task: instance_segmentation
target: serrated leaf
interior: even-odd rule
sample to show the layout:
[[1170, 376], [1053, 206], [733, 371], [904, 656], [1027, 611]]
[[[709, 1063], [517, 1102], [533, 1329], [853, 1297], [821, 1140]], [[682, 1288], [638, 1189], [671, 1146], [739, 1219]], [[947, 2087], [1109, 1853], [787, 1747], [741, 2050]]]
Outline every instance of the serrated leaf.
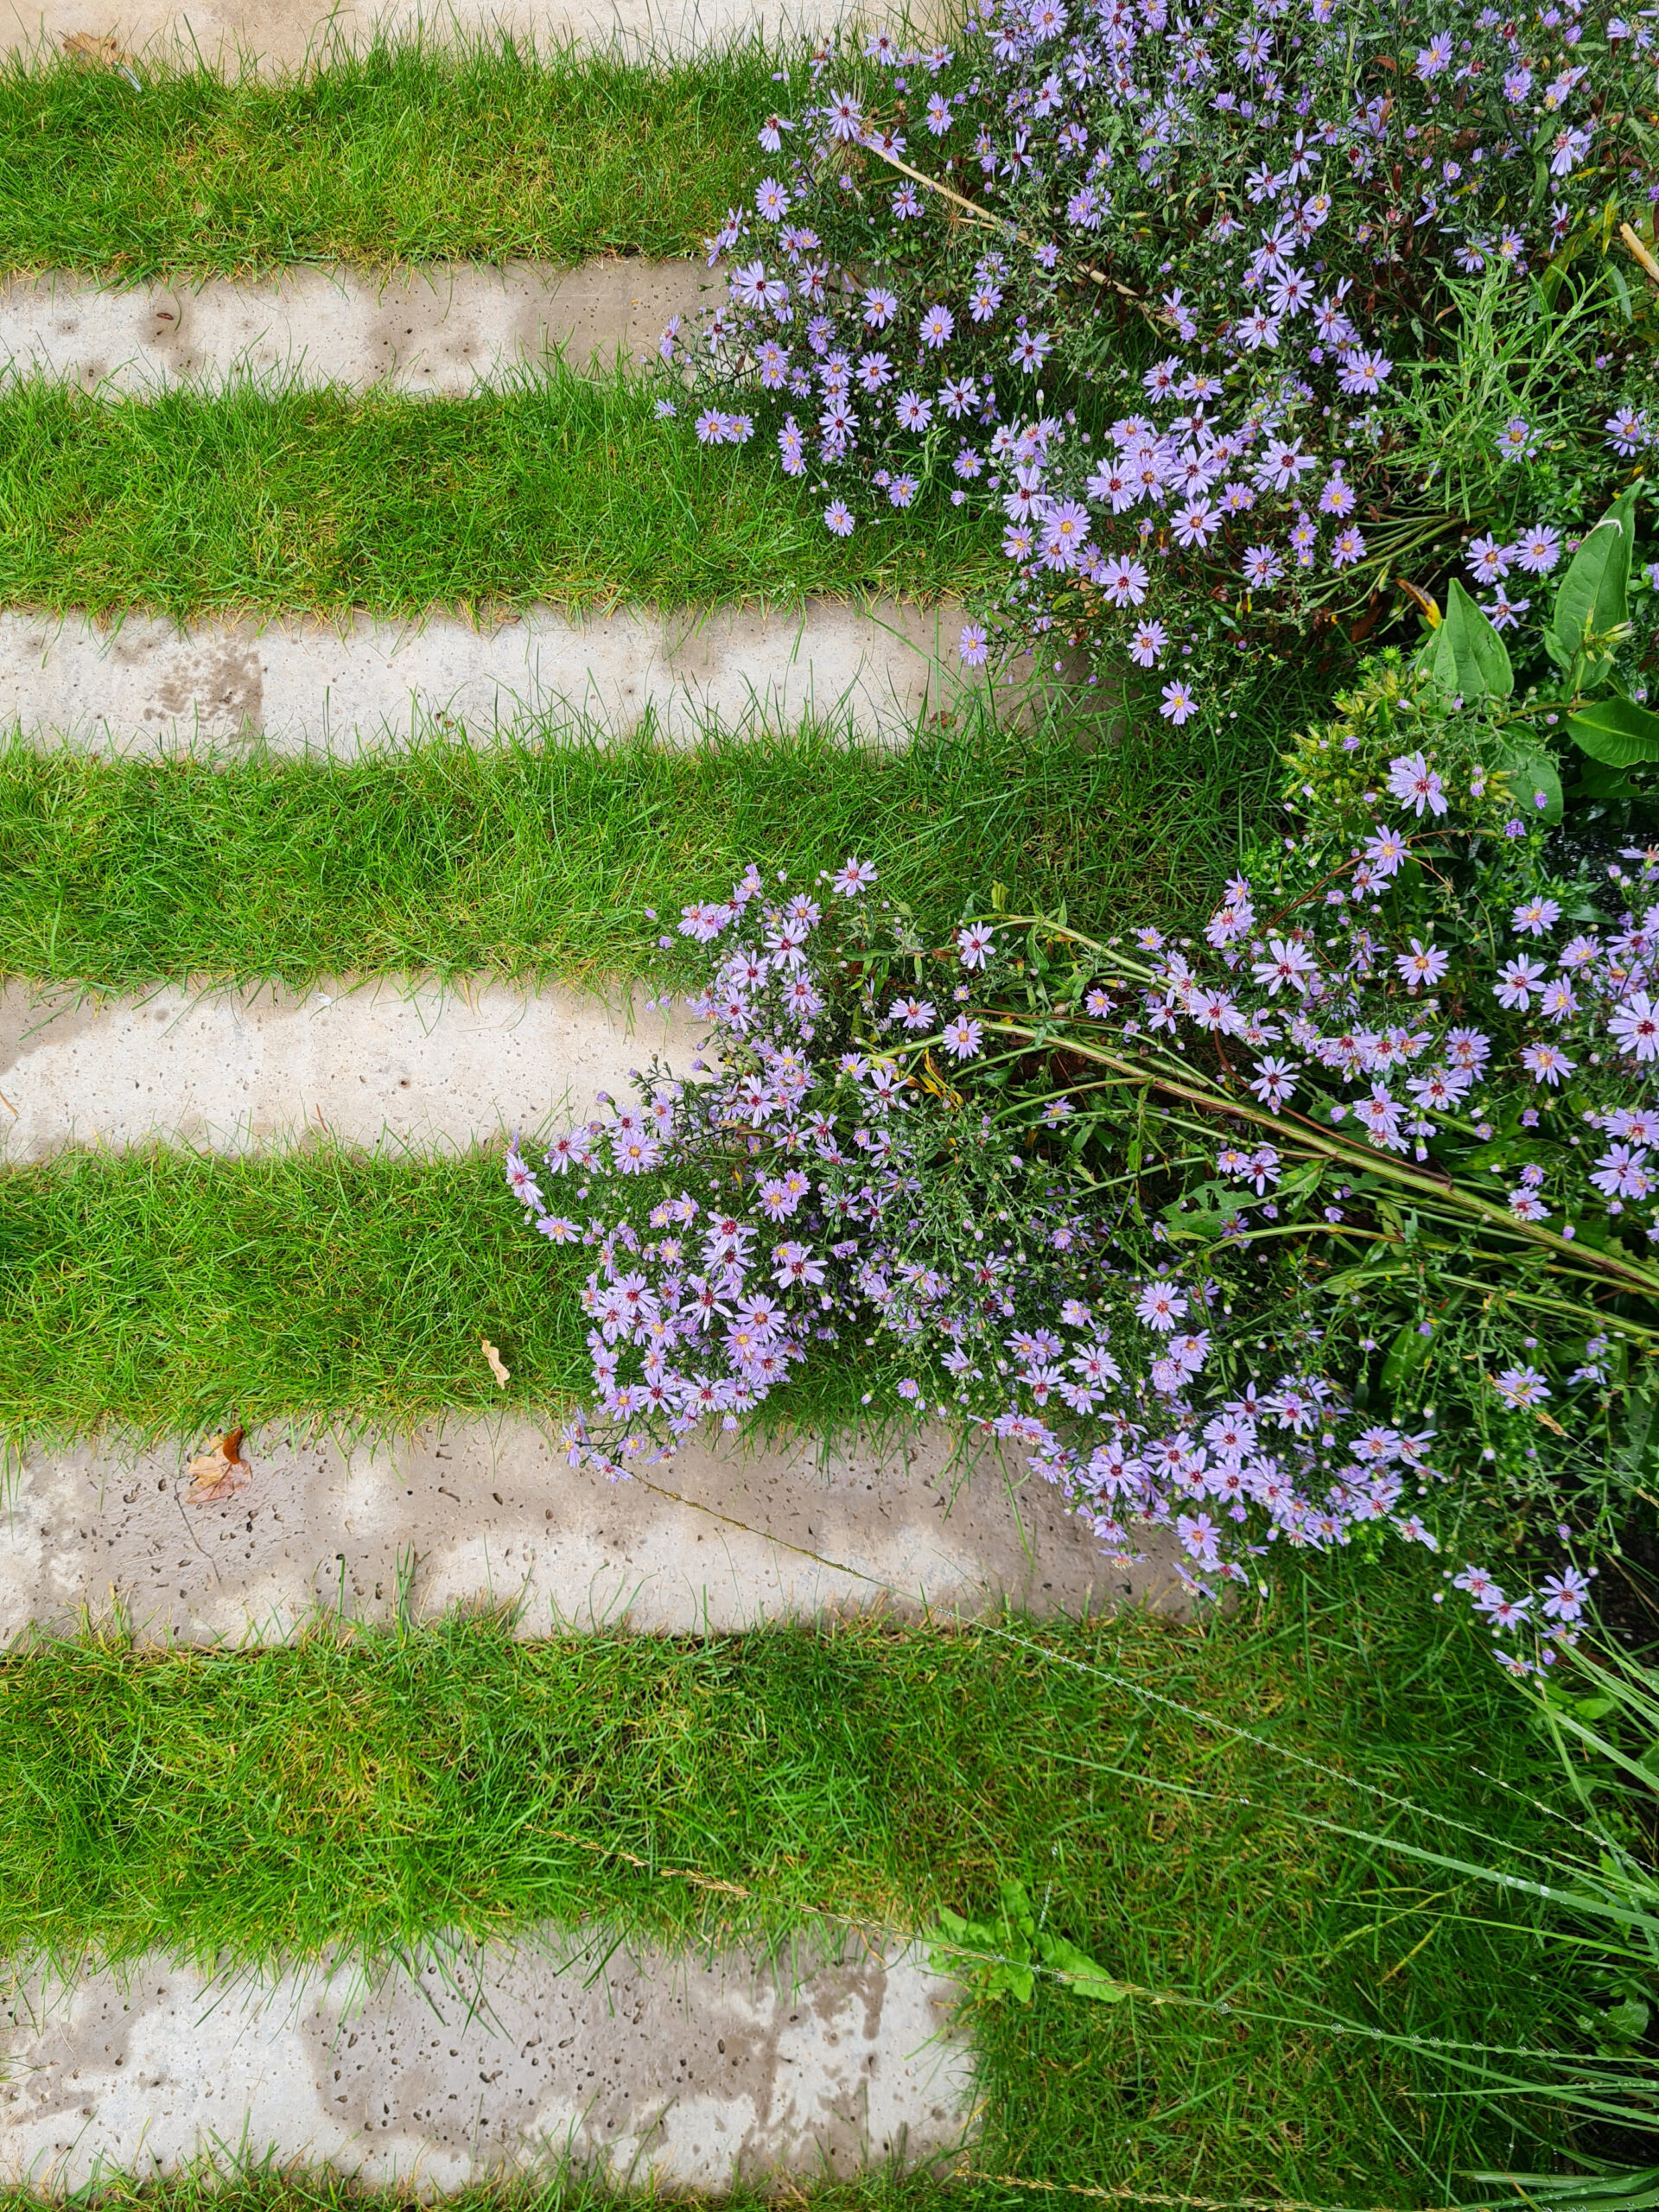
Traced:
[[1659, 716], [1630, 700], [1613, 696], [1592, 702], [1567, 718], [1567, 728], [1577, 744], [1593, 760], [1609, 767], [1622, 768], [1659, 760]]
[[1591, 531], [1571, 562], [1557, 593], [1552, 628], [1560, 645], [1574, 654], [1582, 650], [1586, 633], [1605, 634], [1626, 620], [1628, 582], [1634, 528], [1633, 512], [1637, 486], [1632, 484]]

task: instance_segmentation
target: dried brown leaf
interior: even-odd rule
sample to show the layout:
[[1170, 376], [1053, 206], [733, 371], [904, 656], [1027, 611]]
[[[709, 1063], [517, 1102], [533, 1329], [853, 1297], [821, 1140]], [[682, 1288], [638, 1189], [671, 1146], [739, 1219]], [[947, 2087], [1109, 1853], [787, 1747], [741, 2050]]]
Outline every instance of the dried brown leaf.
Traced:
[[120, 48], [113, 35], [99, 37], [82, 32], [66, 35], [62, 41], [62, 50], [73, 59], [89, 66], [106, 68], [118, 72], [137, 89], [143, 90], [134, 69], [134, 57]]
[[510, 1370], [502, 1361], [497, 1346], [486, 1338], [480, 1338], [482, 1350], [498, 1384], [505, 1389], [510, 1377]]
[[191, 1485], [189, 1494], [192, 1502], [213, 1503], [233, 1495], [245, 1487], [251, 1478], [251, 1469], [239, 1452], [245, 1431], [238, 1427], [222, 1435], [214, 1445], [188, 1463], [188, 1471]]

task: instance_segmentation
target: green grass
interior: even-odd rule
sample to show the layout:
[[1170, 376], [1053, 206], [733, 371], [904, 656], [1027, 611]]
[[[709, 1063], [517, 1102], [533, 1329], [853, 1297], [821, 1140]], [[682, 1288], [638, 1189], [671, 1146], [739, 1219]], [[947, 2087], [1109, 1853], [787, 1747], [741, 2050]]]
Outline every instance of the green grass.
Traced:
[[683, 905], [725, 893], [751, 860], [806, 881], [854, 853], [871, 860], [932, 934], [1000, 880], [1046, 908], [1066, 899], [1075, 923], [1107, 931], [1145, 912], [1167, 921], [1207, 912], [1247, 824], [1260, 813], [1273, 756], [1262, 728], [1242, 722], [1176, 733], [1147, 709], [1114, 745], [1087, 751], [1061, 726], [1026, 735], [980, 721], [919, 733], [906, 751], [849, 745], [821, 732], [670, 749], [643, 741], [607, 748], [568, 738], [478, 749], [432, 736], [409, 752], [340, 763], [256, 757], [229, 769], [187, 760], [105, 766], [69, 752], [0, 747], [0, 976], [69, 977], [113, 988], [171, 976], [276, 977], [302, 986], [323, 975], [382, 971], [622, 976], [687, 971], [683, 940], [664, 956], [648, 906], [671, 925]]
[[523, 369], [491, 391], [458, 400], [231, 385], [212, 397], [177, 389], [142, 402], [108, 403], [49, 382], [27, 381], [0, 391], [0, 603], [110, 613], [131, 607], [193, 616], [298, 613], [419, 615], [435, 604], [508, 610], [543, 599], [578, 605], [792, 599], [804, 594], [892, 589], [914, 599], [969, 588], [998, 562], [990, 518], [958, 519], [939, 496], [838, 541], [823, 525], [823, 497], [783, 477], [773, 454], [698, 448], [688, 421], [655, 422], [652, 385], [641, 378]]
[[681, 1943], [785, 1932], [821, 1910], [907, 1933], [942, 1903], [974, 1911], [1016, 1876], [1060, 1931], [1145, 1994], [1109, 2007], [1046, 1985], [1032, 2006], [984, 2005], [976, 2022], [988, 2108], [984, 2168], [1056, 2183], [1370, 2204], [1467, 2201], [1452, 2168], [1510, 2155], [1499, 2123], [1452, 2096], [1431, 2055], [1374, 2035], [1524, 2043], [1554, 2003], [1529, 1928], [1501, 1926], [1460, 1884], [1341, 1835], [1336, 1827], [1386, 1827], [1393, 1842], [1446, 1844], [1448, 1831], [1400, 1800], [1482, 1821], [1507, 1855], [1547, 1832], [1529, 1796], [1542, 1765], [1475, 1630], [1431, 1608], [1421, 1572], [1292, 1567], [1274, 1604], [1188, 1627], [1135, 1615], [1046, 1629], [900, 1631], [878, 1624], [685, 1643], [604, 1637], [518, 1645], [499, 1623], [455, 1621], [234, 1655], [134, 1653], [118, 1637], [41, 1643], [0, 1663], [0, 1955], [135, 1956], [156, 1946], [228, 1966], [343, 1947], [377, 1958], [444, 1930], [474, 1940], [542, 1921], [601, 1920], [632, 1936]]
[[758, 121], [791, 101], [791, 86], [772, 81], [779, 60], [757, 47], [645, 70], [613, 55], [535, 54], [512, 43], [462, 41], [456, 45], [404, 43], [335, 59], [305, 81], [221, 80], [207, 70], [141, 70], [142, 94], [113, 71], [81, 68], [58, 57], [43, 70], [11, 57], [0, 77], [0, 274], [75, 266], [127, 284], [188, 271], [247, 276], [298, 262], [341, 262], [365, 267], [442, 258], [571, 262], [600, 253], [696, 254], [753, 175]]
[[[431, 2200], [408, 2188], [368, 2186], [330, 2167], [281, 2164], [270, 2157], [232, 2158], [221, 2154], [143, 2177], [107, 2171], [73, 2195], [78, 2212], [430, 2212]], [[687, 2204], [718, 2206], [721, 2212], [778, 2212], [777, 2185], [749, 2181], [714, 2196], [661, 2189], [639, 2181], [625, 2189], [565, 2165], [536, 2176], [478, 2182], [442, 2197], [444, 2212], [671, 2212]], [[957, 2180], [943, 2186], [931, 2177], [901, 2175], [880, 2169], [843, 2182], [801, 2177], [791, 2181], [788, 2202], [810, 2204], [813, 2212], [1025, 2212], [1033, 2199], [1015, 2187], [980, 2179]], [[14, 2185], [0, 2187], [0, 2212], [41, 2212], [41, 2195]]]
[[[336, 1416], [405, 1428], [448, 1408], [541, 1407], [585, 1384], [584, 1320], [575, 1296], [587, 1264], [527, 1234], [502, 1180], [499, 1157], [481, 1153], [395, 1160], [357, 1155], [330, 1144], [232, 1161], [162, 1147], [119, 1158], [76, 1151], [39, 1167], [0, 1169], [0, 1434], [86, 1434], [107, 1423], [154, 1438], [238, 1421]], [[491, 1336], [515, 1370], [509, 1391], [499, 1393], [478, 1351], [480, 1335]]]

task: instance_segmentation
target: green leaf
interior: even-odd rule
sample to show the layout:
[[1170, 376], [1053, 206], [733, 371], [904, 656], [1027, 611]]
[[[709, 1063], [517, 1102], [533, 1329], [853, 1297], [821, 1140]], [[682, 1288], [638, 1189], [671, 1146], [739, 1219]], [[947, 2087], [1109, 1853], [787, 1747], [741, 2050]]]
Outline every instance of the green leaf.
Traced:
[[1615, 695], [1590, 703], [1568, 717], [1566, 728], [1581, 749], [1595, 760], [1616, 769], [1659, 760], [1659, 716], [1633, 702]]
[[1390, 1390], [1398, 1388], [1422, 1364], [1431, 1346], [1432, 1338], [1421, 1334], [1415, 1322], [1408, 1322], [1402, 1326], [1395, 1336], [1384, 1359], [1381, 1378], [1383, 1388]]
[[1541, 632], [1541, 637], [1548, 656], [1554, 665], [1564, 673], [1571, 670], [1574, 656], [1562, 644], [1553, 629], [1546, 626]]
[[1563, 797], [1559, 774], [1550, 753], [1540, 746], [1502, 737], [1491, 740], [1482, 751], [1490, 766], [1508, 778], [1517, 810], [1524, 820], [1539, 820], [1550, 827], [1560, 822], [1563, 811]]
[[1000, 1897], [1003, 1917], [1011, 1929], [1018, 1928], [1029, 1938], [1035, 1931], [1035, 1918], [1028, 1895], [1022, 1883], [1014, 1878], [1006, 1878], [1000, 1885]]
[[1021, 2004], [1030, 2004], [1034, 1994], [1035, 1977], [1031, 1967], [1004, 1963], [993, 1967], [984, 1986], [984, 1995], [992, 1997], [1007, 1993]]
[[1469, 700], [1510, 696], [1514, 688], [1513, 669], [1501, 635], [1461, 585], [1454, 579], [1449, 588], [1446, 615], [1419, 657], [1418, 666], [1450, 694]]
[[1582, 651], [1586, 632], [1604, 635], [1627, 620], [1627, 593], [1634, 529], [1633, 512], [1637, 486], [1632, 484], [1589, 533], [1569, 565], [1557, 594], [1553, 627], [1559, 642], [1573, 654]]
[[1065, 1940], [1045, 1934], [1038, 1938], [1044, 1962], [1056, 1972], [1067, 1977], [1070, 1987], [1077, 1995], [1096, 2001], [1113, 2003], [1122, 2001], [1131, 1993], [1128, 1986], [1113, 1980], [1098, 1963]]

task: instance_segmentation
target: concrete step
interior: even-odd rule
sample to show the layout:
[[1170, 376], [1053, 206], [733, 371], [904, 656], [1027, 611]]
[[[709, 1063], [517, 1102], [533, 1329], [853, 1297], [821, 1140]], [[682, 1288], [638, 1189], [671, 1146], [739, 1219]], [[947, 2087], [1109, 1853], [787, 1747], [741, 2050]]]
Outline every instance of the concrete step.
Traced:
[[46, 1159], [72, 1141], [122, 1150], [157, 1137], [232, 1154], [324, 1129], [353, 1148], [458, 1147], [588, 1117], [599, 1091], [625, 1091], [629, 1071], [664, 1054], [684, 1077], [707, 1027], [679, 1012], [653, 1010], [645, 988], [599, 995], [555, 983], [531, 994], [478, 977], [451, 985], [381, 979], [354, 988], [331, 979], [302, 995], [275, 986], [200, 992], [169, 984], [142, 996], [84, 997], [71, 987], [42, 991], [18, 984], [0, 986], [0, 1161]]
[[134, 614], [105, 628], [81, 613], [0, 611], [0, 725], [34, 744], [63, 743], [109, 757], [153, 757], [189, 747], [226, 754], [255, 741], [288, 755], [326, 751], [344, 757], [402, 744], [436, 724], [479, 745], [550, 723], [614, 737], [650, 723], [669, 742], [690, 742], [713, 729], [760, 734], [813, 719], [887, 741], [901, 741], [926, 715], [963, 709], [983, 690], [963, 673], [957, 649], [961, 607], [921, 607], [882, 599], [855, 605], [816, 599], [798, 608], [626, 608], [586, 615], [545, 605], [484, 628], [441, 611], [416, 624], [355, 613], [339, 626], [308, 617], [207, 620], [181, 628], [162, 617]]
[[390, 0], [370, 5], [343, 0], [331, 10], [313, 0], [48, 0], [45, 5], [8, 0], [0, 18], [0, 52], [56, 54], [68, 35], [114, 36], [120, 49], [136, 60], [141, 81], [147, 70], [188, 68], [202, 64], [226, 77], [310, 75], [342, 46], [361, 53], [378, 34], [391, 41], [421, 36], [436, 45], [471, 45], [511, 35], [522, 47], [618, 47], [632, 59], [688, 58], [757, 38], [772, 44], [810, 44], [855, 16], [852, 10], [822, 0]]
[[456, 1418], [406, 1436], [296, 1438], [271, 1427], [242, 1440], [245, 1471], [207, 1499], [188, 1477], [188, 1441], [136, 1452], [104, 1440], [13, 1455], [0, 1509], [0, 1644], [33, 1627], [68, 1629], [84, 1607], [100, 1616], [119, 1604], [144, 1642], [284, 1642], [321, 1611], [379, 1624], [462, 1605], [514, 1604], [521, 1638], [617, 1629], [680, 1636], [736, 1632], [772, 1622], [884, 1610], [899, 1618], [981, 1618], [1008, 1605], [1033, 1615], [1082, 1616], [1133, 1603], [1182, 1610], [1173, 1542], [1148, 1529], [1141, 1563], [1116, 1567], [1052, 1487], [988, 1449], [964, 1467], [938, 1427], [842, 1448], [798, 1439], [753, 1446], [717, 1430], [686, 1440], [674, 1459], [620, 1484], [567, 1466], [552, 1417]]
[[207, 2157], [323, 2164], [372, 2183], [442, 2191], [568, 2159], [624, 2181], [721, 2192], [737, 2180], [849, 2177], [868, 2164], [949, 2166], [972, 2123], [975, 2076], [971, 2048], [950, 2025], [956, 1992], [912, 1948], [823, 1931], [791, 1967], [736, 1951], [709, 1961], [576, 1944], [548, 1929], [538, 1943], [498, 1944], [462, 1961], [425, 1961], [367, 1991], [346, 1971], [290, 1972], [263, 1986], [239, 1985], [152, 1958], [72, 1985], [37, 1980], [14, 1993], [0, 2018], [0, 2177], [63, 2195], [112, 2170], [137, 2178]]
[[177, 385], [215, 390], [233, 375], [261, 385], [389, 388], [415, 396], [458, 398], [559, 352], [571, 368], [613, 370], [616, 362], [656, 361], [658, 340], [671, 315], [690, 315], [726, 290], [700, 263], [612, 258], [564, 270], [527, 261], [500, 266], [444, 262], [370, 274], [344, 267], [299, 266], [245, 282], [219, 277], [106, 289], [86, 275], [59, 270], [0, 283], [0, 372], [48, 378], [111, 396], [149, 396]]

